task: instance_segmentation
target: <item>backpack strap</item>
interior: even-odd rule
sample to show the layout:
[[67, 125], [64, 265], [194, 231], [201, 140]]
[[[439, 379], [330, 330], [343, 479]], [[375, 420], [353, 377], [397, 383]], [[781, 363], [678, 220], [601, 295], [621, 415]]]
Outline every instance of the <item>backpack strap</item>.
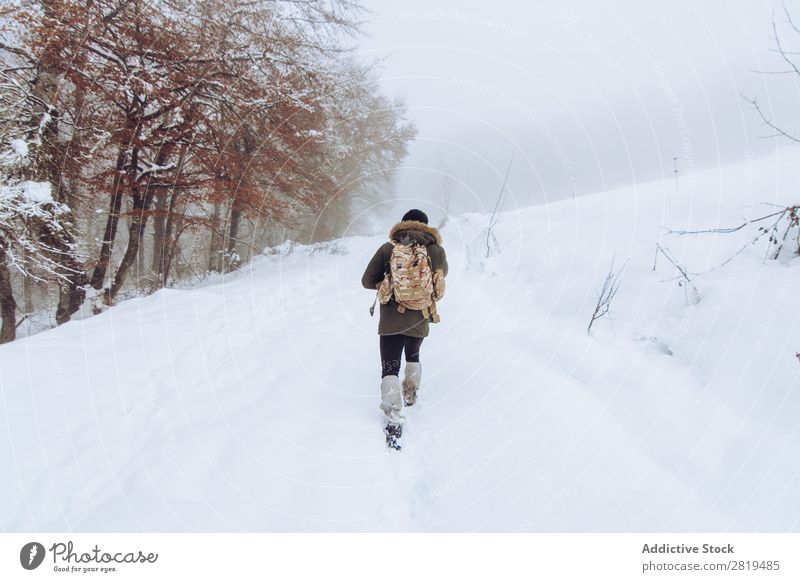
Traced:
[[374, 300], [373, 303], [369, 309], [370, 315], [371, 317], [374, 316], [374, 310], [378, 299], [379, 291], [377, 292]]
[[[441, 320], [437, 310], [436, 301], [433, 296], [431, 306], [424, 311], [428, 311], [428, 314], [423, 313], [426, 319], [429, 319], [431, 323], [439, 323]], [[436, 267], [435, 267], [433, 258], [428, 251], [428, 260], [432, 275], [436, 272]]]

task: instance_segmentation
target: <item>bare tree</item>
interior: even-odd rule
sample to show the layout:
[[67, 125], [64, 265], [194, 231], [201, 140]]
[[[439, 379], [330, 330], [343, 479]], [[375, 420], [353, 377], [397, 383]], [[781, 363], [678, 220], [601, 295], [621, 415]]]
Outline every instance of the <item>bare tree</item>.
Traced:
[[[771, 50], [779, 54], [783, 62], [787, 68], [782, 70], [774, 71], [757, 71], [763, 74], [776, 75], [787, 75], [800, 76], [800, 67], [795, 63], [793, 58], [797, 53], [786, 49], [782, 41], [778, 26], [773, 16], [772, 22], [773, 38], [776, 48]], [[795, 142], [800, 142], [800, 138], [794, 133], [786, 129], [782, 128], [775, 122], [773, 118], [764, 111], [758, 102], [757, 98], [745, 98], [745, 100], [752, 104], [765, 126], [769, 127], [774, 133], [766, 137], [772, 137], [781, 136]], [[795, 24], [787, 7], [784, 1], [782, 3], [783, 12], [786, 18], [786, 22], [794, 33], [800, 34], [800, 28]]]

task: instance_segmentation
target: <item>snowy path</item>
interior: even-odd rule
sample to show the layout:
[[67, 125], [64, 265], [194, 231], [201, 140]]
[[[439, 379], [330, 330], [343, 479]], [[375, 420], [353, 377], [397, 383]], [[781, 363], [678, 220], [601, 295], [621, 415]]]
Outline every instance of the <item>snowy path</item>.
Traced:
[[[662, 281], [673, 275], [665, 265], [652, 272], [654, 246], [662, 226], [693, 227], [733, 224], [757, 202], [784, 200], [800, 182], [798, 173], [775, 175], [773, 160], [749, 168], [764, 187], [756, 200], [742, 185], [739, 166], [697, 175], [702, 196], [674, 198], [672, 183], [657, 183], [504, 214], [497, 228], [501, 252], [488, 261], [479, 259], [485, 217], [471, 214], [451, 222], [443, 232], [451, 268], [447, 296], [440, 308], [443, 319], [423, 345], [423, 382], [419, 404], [410, 411], [404, 452], [392, 454], [383, 447], [378, 404], [377, 322], [366, 313], [373, 296], [359, 286], [360, 273], [383, 237], [352, 237], [318, 248], [286, 245], [242, 271], [195, 290], [169, 290], [123, 303], [109, 311], [0, 348], [0, 401], [3, 409], [0, 460], [8, 469], [0, 483], [0, 526], [4, 531], [389, 530], [595, 531], [798, 530], [800, 511], [798, 367], [792, 353], [800, 349], [799, 264], [761, 263], [757, 247], [726, 268], [698, 279], [699, 304], [685, 305], [682, 288]], [[613, 257], [630, 259], [612, 321], [602, 321], [592, 338], [584, 332], [595, 294]], [[703, 270], [738, 247], [734, 238], [672, 239], [667, 244], [694, 270]]]

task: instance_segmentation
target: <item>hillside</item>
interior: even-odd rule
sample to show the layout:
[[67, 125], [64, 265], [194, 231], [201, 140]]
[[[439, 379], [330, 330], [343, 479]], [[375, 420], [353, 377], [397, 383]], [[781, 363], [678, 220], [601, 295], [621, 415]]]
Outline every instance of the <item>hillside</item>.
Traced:
[[[0, 385], [3, 415], [0, 460], [7, 469], [0, 483], [0, 527], [5, 531], [376, 531], [380, 530], [443, 531], [797, 531], [800, 512], [796, 460], [800, 454], [800, 363], [793, 355], [800, 350], [800, 258], [764, 262], [765, 241], [752, 245], [723, 267], [694, 278], [697, 296], [671, 280], [678, 271], [661, 255], [653, 269], [657, 241], [692, 272], [703, 272], [723, 262], [754, 236], [756, 226], [728, 235], [668, 236], [663, 228], [698, 229], [733, 226], [771, 211], [761, 203], [800, 203], [800, 153], [791, 149], [771, 157], [682, 177], [678, 193], [672, 180], [644, 184], [547, 205], [505, 211], [499, 219], [491, 258], [485, 259], [487, 214], [454, 216], [442, 231], [451, 271], [439, 323], [422, 346], [423, 378], [419, 404], [409, 411], [404, 451], [387, 452], [381, 431], [377, 321], [367, 314], [373, 295], [359, 286], [364, 266], [386, 236], [350, 237], [313, 247], [288, 243], [266, 252], [245, 269], [192, 289], [163, 291], [0, 347]], [[590, 337], [585, 328], [612, 259], [618, 267], [629, 259], [610, 317], [597, 322]], [[387, 230], [400, 217], [385, 217]]]

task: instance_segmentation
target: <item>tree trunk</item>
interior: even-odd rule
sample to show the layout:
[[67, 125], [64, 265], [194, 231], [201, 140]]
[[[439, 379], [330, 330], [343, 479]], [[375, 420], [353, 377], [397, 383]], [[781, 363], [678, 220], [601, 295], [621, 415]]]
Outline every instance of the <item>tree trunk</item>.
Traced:
[[[137, 256], [137, 278], [142, 277], [146, 272], [145, 260], [146, 256], [146, 245], [144, 240], [141, 240], [139, 246]], [[142, 239], [144, 239], [144, 230], [143, 232]]]
[[165, 267], [163, 277], [163, 286], [167, 287], [169, 275], [171, 274], [171, 267], [175, 256], [178, 254], [179, 250], [178, 240], [180, 236], [179, 232], [174, 239], [169, 243], [167, 254], [166, 252]]
[[166, 190], [160, 190], [154, 197], [155, 202], [154, 209], [155, 210], [153, 223], [154, 231], [153, 253], [151, 269], [160, 279], [163, 275], [165, 263], [166, 241], [165, 235], [167, 218], [166, 213], [168, 202], [170, 195]]
[[235, 198], [231, 204], [231, 208], [227, 242], [224, 265], [224, 272], [230, 272], [238, 268], [240, 262], [236, 256], [236, 242], [238, 235], [238, 230], [242, 215], [241, 209]]
[[173, 234], [175, 223], [178, 218], [176, 211], [176, 207], [178, 202], [178, 196], [176, 192], [173, 192], [170, 197], [167, 213], [167, 218], [164, 237], [165, 241], [162, 270], [162, 283], [163, 287], [167, 286], [169, 275], [177, 241], [177, 236], [173, 241]]
[[23, 313], [24, 314], [31, 314], [35, 309], [33, 298], [34, 284], [34, 279], [22, 273]]
[[[163, 229], [159, 262], [159, 268], [158, 272], [161, 277], [163, 287], [167, 286], [174, 244], [172, 240], [173, 236], [174, 224], [177, 217], [176, 213], [176, 209], [179, 199], [179, 195], [177, 190], [173, 189], [169, 196], [169, 201], [166, 210], [166, 220], [163, 224]], [[188, 151], [188, 143], [182, 143], [180, 149], [175, 174], [175, 184], [179, 183], [182, 170]]]
[[211, 237], [209, 246], [208, 267], [209, 271], [222, 272], [221, 260], [223, 245], [223, 240], [220, 234], [220, 223], [221, 205], [215, 202], [213, 209], [211, 233]]
[[71, 277], [69, 283], [63, 282], [59, 283], [59, 300], [56, 315], [56, 323], [60, 325], [70, 320], [72, 315], [79, 310], [85, 298], [86, 292], [82, 286], [83, 282], [83, 275]]
[[168, 280], [171, 272], [171, 267], [174, 256], [177, 252], [178, 248], [177, 239], [176, 241], [171, 242], [165, 255], [165, 260], [164, 271], [162, 279], [162, 285], [166, 288], [168, 284]]
[[134, 194], [133, 201], [133, 214], [131, 219], [128, 243], [125, 253], [117, 270], [112, 283], [105, 295], [106, 303], [110, 305], [113, 304], [119, 291], [123, 285], [125, 281], [130, 268], [134, 262], [138, 253], [140, 243], [147, 224], [147, 213], [153, 197], [151, 193], [147, 192], [143, 197], [139, 194]]
[[91, 286], [95, 289], [101, 289], [110, 264], [110, 260], [116, 236], [122, 203], [123, 195], [123, 182], [124, 176], [123, 171], [125, 164], [127, 147], [122, 146], [116, 162], [109, 213], [101, 245], [100, 254], [93, 271], [90, 282]]
[[60, 325], [69, 321], [72, 315], [80, 308], [85, 298], [86, 292], [83, 286], [86, 281], [86, 274], [82, 270], [81, 265], [71, 255], [62, 262], [67, 280], [59, 280], [59, 300], [56, 315], [56, 323]]
[[6, 261], [6, 250], [4, 241], [0, 238], [0, 318], [2, 322], [0, 329], [0, 344], [10, 342], [14, 340], [16, 336], [16, 303], [14, 299], [9, 270]]

